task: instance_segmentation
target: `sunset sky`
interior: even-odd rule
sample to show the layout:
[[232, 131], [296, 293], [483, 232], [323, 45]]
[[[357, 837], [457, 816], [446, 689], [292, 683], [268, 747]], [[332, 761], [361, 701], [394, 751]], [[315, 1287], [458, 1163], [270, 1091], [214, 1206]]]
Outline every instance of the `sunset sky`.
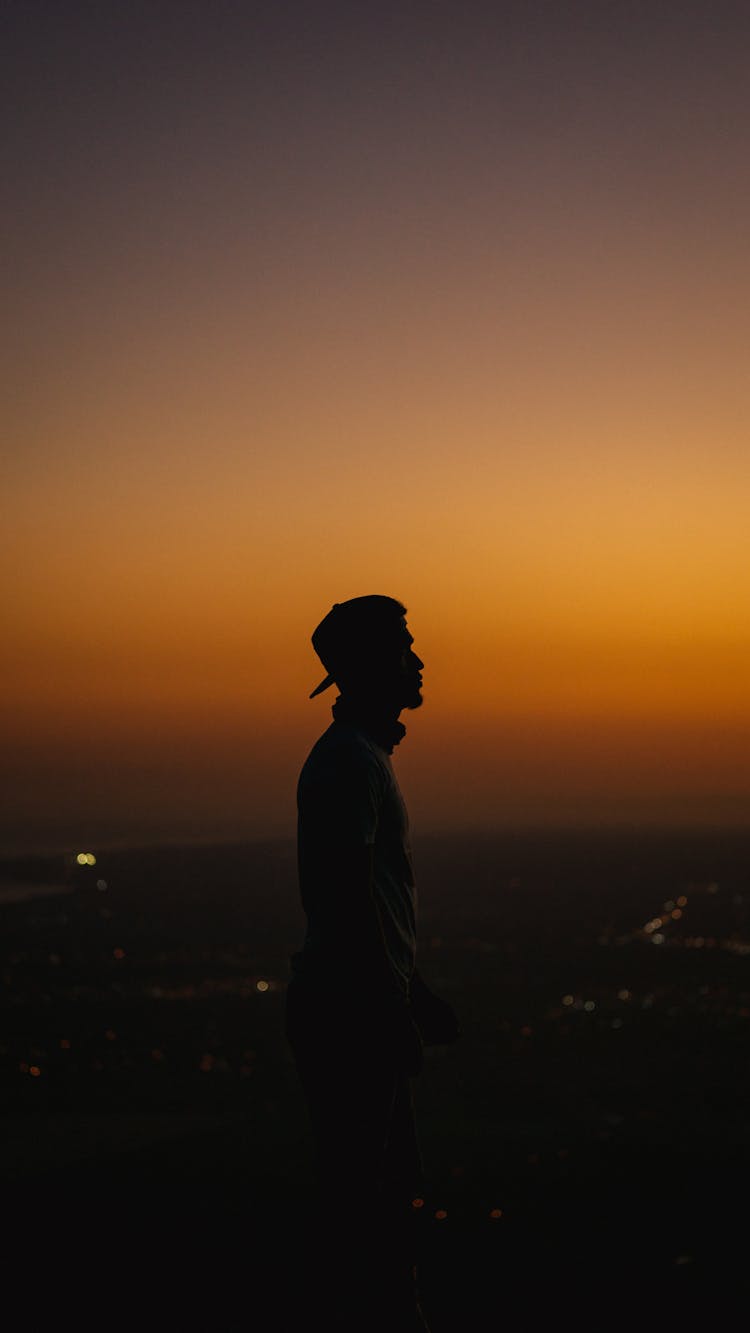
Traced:
[[2, 7], [4, 251], [3, 686], [5, 788], [0, 833], [3, 848], [73, 847], [152, 838], [293, 835], [295, 777], [309, 746], [329, 722], [333, 692], [307, 700], [323, 673], [309, 634], [334, 601], [378, 591], [403, 600], [425, 671], [424, 708], [412, 715], [395, 763], [415, 830], [553, 823], [747, 823], [750, 798], [750, 262], [750, 9], [743, 3], [637, 0], [359, 3], [13, 0]]

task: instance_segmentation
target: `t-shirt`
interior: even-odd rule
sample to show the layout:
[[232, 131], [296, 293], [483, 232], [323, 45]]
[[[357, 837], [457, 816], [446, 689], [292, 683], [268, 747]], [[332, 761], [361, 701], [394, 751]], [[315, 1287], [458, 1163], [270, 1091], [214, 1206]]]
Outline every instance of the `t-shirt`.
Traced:
[[295, 974], [324, 983], [357, 980], [358, 943], [355, 906], [346, 900], [346, 888], [334, 885], [330, 869], [338, 848], [373, 846], [373, 896], [379, 912], [387, 955], [398, 991], [408, 996], [409, 982], [414, 969], [416, 946], [416, 894], [410, 851], [407, 812], [387, 752], [355, 724], [335, 720], [312, 749], [302, 769], [298, 785], [298, 858], [301, 898], [308, 922], [302, 952], [293, 958]]

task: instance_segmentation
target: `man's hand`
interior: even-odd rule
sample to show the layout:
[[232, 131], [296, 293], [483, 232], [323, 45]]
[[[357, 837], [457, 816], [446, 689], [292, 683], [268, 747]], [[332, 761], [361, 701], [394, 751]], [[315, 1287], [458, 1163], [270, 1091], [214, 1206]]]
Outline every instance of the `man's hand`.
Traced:
[[386, 1031], [389, 1045], [399, 1071], [411, 1077], [419, 1074], [423, 1065], [423, 1041], [418, 1027], [414, 1020], [409, 1004], [405, 1002], [388, 1005]]
[[461, 1032], [457, 1017], [451, 1006], [428, 988], [415, 969], [410, 984], [411, 1010], [413, 1019], [420, 1033], [424, 1045], [452, 1044], [460, 1037]]

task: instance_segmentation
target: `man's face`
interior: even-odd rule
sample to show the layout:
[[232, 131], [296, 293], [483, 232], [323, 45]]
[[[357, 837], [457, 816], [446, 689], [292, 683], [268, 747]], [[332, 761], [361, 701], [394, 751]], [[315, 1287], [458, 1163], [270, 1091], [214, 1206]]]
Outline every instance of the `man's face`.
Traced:
[[414, 709], [419, 707], [423, 702], [421, 690], [422, 684], [422, 671], [424, 664], [413, 650], [413, 637], [403, 621], [401, 650], [398, 665], [397, 683], [399, 706], [403, 708]]
[[365, 696], [397, 710], [419, 708], [423, 701], [421, 692], [423, 663], [413, 650], [413, 638], [403, 617], [395, 632], [391, 626], [383, 636], [372, 641], [366, 648], [364, 657], [360, 656], [350, 668], [335, 677], [343, 693]]

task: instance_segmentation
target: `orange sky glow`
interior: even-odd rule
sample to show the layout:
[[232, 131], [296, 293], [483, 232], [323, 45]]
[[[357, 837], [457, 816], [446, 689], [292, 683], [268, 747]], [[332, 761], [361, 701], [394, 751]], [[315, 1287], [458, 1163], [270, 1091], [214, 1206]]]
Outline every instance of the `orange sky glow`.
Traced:
[[584, 43], [553, 17], [535, 29], [512, 4], [512, 43], [491, 6], [477, 6], [473, 24], [444, 16], [428, 44], [418, 26], [393, 28], [376, 59], [366, 25], [335, 9], [335, 50], [312, 26], [293, 37], [271, 15], [258, 35], [227, 5], [224, 26], [188, 24], [172, 66], [165, 32], [141, 16], [138, 41], [121, 43], [115, 18], [83, 16], [71, 37], [51, 12], [47, 28], [17, 32], [19, 131], [8, 328], [3, 595], [4, 812], [0, 832], [6, 847], [63, 846], [146, 838], [293, 836], [295, 775], [328, 718], [331, 695], [307, 701], [323, 672], [308, 639], [333, 601], [377, 591], [402, 599], [425, 668], [424, 707], [410, 716], [396, 763], [415, 829], [573, 823], [747, 823], [750, 794], [750, 498], [746, 116], [747, 86], [730, 32], [693, 29], [689, 4], [654, 33], [589, 23], [598, 6], [579, 5]]

